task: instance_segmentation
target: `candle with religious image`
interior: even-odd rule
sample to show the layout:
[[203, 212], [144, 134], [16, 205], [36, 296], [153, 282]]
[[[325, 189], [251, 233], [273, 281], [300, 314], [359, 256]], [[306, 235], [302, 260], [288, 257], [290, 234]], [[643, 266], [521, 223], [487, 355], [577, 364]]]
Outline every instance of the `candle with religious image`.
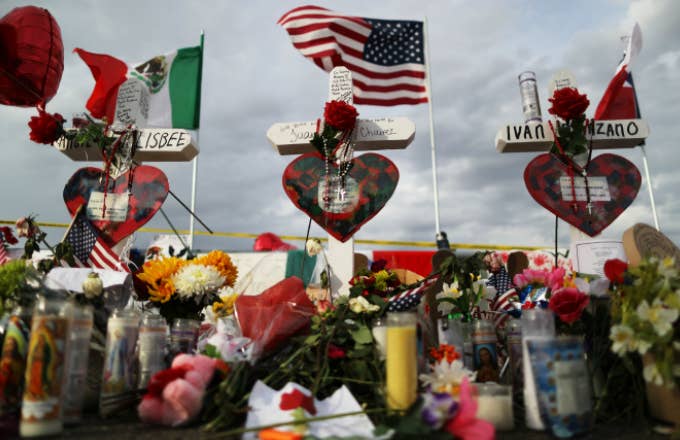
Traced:
[[136, 372], [137, 360], [135, 354], [139, 331], [139, 325], [140, 317], [138, 312], [130, 309], [114, 310], [107, 324], [107, 330], [104, 367], [100, 395], [99, 412], [102, 417], [110, 416], [134, 403], [137, 383], [137, 376]]
[[165, 361], [165, 356], [168, 328], [165, 318], [159, 315], [145, 315], [140, 326], [138, 350], [139, 372], [138, 386], [140, 389], [146, 387], [149, 381], [154, 374], [166, 368]]
[[69, 334], [69, 351], [67, 363], [67, 372], [65, 376], [63, 407], [63, 418], [65, 423], [75, 423], [81, 419], [82, 413], [83, 401], [85, 394], [90, 344], [93, 325], [93, 308], [89, 306], [75, 306], [73, 312], [73, 318]]
[[417, 397], [417, 335], [416, 331], [417, 315], [413, 312], [387, 313], [386, 358], [386, 386], [387, 404], [390, 409], [397, 410], [407, 410], [415, 401]]
[[20, 436], [25, 437], [30, 437], [57, 434], [63, 431], [62, 412], [62, 387], [68, 350], [69, 337], [69, 327], [72, 314], [72, 306], [65, 300], [40, 298], [34, 309], [27, 358], [25, 377], [25, 385], [22, 402], [20, 426]]
[[[29, 339], [32, 309], [19, 306], [13, 310], [7, 323], [0, 362], [0, 438], [4, 435], [10, 436], [17, 433], [25, 375], [25, 370]], [[12, 432], [4, 431], [8, 429]]]
[[492, 322], [487, 320], [479, 319], [474, 321], [472, 337], [473, 347], [474, 368], [477, 373], [476, 380], [479, 382], [499, 382], [499, 372], [496, 345], [497, 340], [494, 326]]

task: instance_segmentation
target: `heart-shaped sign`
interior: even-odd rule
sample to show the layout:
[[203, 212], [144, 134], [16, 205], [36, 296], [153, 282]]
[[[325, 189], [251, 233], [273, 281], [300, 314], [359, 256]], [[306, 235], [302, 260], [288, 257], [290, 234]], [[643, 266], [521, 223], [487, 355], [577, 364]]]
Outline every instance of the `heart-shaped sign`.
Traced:
[[105, 191], [106, 176], [103, 170], [91, 167], [81, 168], [71, 177], [65, 186], [63, 197], [69, 212], [73, 217], [81, 206], [85, 209], [89, 220], [108, 244], [112, 246], [131, 234], [150, 220], [162, 205], [169, 191], [167, 176], [160, 170], [152, 166], [141, 165], [127, 171], [116, 178], [110, 177], [107, 190]]
[[[612, 154], [604, 154], [592, 159], [586, 168], [586, 180], [556, 156], [547, 152], [538, 156], [529, 163], [524, 172], [525, 185], [532, 197], [541, 205], [563, 220], [577, 228], [591, 237], [597, 235], [616, 219], [635, 199], [641, 184], [641, 176], [636, 166], [625, 158]], [[590, 208], [586, 196], [586, 190], [590, 195]]]
[[329, 169], [329, 177], [326, 177], [326, 165], [322, 156], [316, 153], [308, 153], [300, 156], [290, 163], [283, 173], [283, 186], [286, 193], [295, 205], [309, 216], [332, 236], [343, 242], [347, 240], [380, 211], [391, 197], [397, 185], [399, 174], [396, 165], [384, 156], [372, 153], [363, 154], [353, 159], [351, 169], [343, 179], [338, 176], [338, 169], [332, 164]]

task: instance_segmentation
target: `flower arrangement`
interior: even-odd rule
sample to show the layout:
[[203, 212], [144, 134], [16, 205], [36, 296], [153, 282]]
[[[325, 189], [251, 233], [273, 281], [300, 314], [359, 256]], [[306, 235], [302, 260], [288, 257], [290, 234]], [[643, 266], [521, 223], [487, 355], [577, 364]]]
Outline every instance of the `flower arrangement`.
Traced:
[[444, 260], [439, 269], [443, 283], [443, 289], [436, 297], [439, 310], [442, 314], [460, 318], [466, 322], [470, 322], [475, 308], [485, 295], [487, 287], [481, 276], [482, 270], [486, 267], [483, 253], [478, 252], [468, 258], [459, 258], [454, 254]]
[[611, 293], [612, 305], [612, 324], [610, 334], [613, 352], [622, 357], [634, 354], [646, 356], [649, 361], [644, 364], [643, 375], [645, 381], [670, 388], [680, 386], [680, 274], [673, 258], [660, 259], [655, 257], [649, 257], [642, 260], [636, 268], [620, 260], [608, 260], [605, 264], [605, 274], [612, 283], [613, 289]]
[[590, 103], [586, 94], [580, 94], [576, 88], [557, 88], [549, 100], [553, 104], [548, 110], [549, 113], [561, 119], [563, 123], [558, 122], [556, 134], [551, 122], [550, 125], [556, 138], [551, 152], [555, 154], [560, 154], [571, 159], [575, 156], [585, 153], [589, 151], [586, 138], [587, 120], [585, 116], [585, 111], [588, 107]]
[[[233, 287], [237, 277], [237, 268], [233, 265], [229, 256], [222, 251], [216, 250], [202, 256], [189, 261], [176, 257], [164, 257], [146, 262], [140, 272], [136, 274], [137, 279], [142, 282], [141, 287], [146, 288], [150, 305], [159, 308], [160, 314], [164, 316], [169, 323], [176, 318], [203, 319], [203, 309], [219, 300], [219, 290], [226, 287]], [[144, 292], [138, 292], [141, 298], [145, 297]]]

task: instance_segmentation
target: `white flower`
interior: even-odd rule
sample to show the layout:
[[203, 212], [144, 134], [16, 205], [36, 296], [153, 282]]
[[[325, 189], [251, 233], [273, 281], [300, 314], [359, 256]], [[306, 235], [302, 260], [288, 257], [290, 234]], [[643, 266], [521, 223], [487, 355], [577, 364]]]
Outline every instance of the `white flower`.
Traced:
[[643, 372], [643, 376], [646, 382], [654, 383], [654, 384], [659, 386], [663, 385], [663, 378], [656, 365], [656, 363], [650, 363], [644, 367]]
[[637, 346], [634, 336], [633, 330], [630, 327], [623, 325], [613, 325], [610, 330], [610, 338], [613, 342], [611, 350], [617, 354], [622, 355], [629, 351], [634, 351]]
[[646, 341], [643, 339], [638, 339], [636, 342], [638, 354], [643, 355], [650, 349], [652, 345], [650, 342]]
[[306, 248], [308, 255], [313, 256], [320, 254], [323, 250], [323, 248], [319, 239], [309, 239], [306, 243]]
[[465, 368], [462, 361], [456, 360], [450, 363], [446, 360], [442, 360], [431, 367], [432, 371], [428, 374], [421, 374], [419, 377], [425, 386], [430, 386], [431, 391], [436, 392], [451, 392], [460, 385], [464, 377], [468, 377], [470, 381], [475, 381], [476, 373]]
[[349, 307], [351, 311], [358, 314], [363, 312], [370, 313], [377, 311], [381, 308], [380, 307], [372, 304], [367, 300], [363, 297], [359, 297], [351, 298], [349, 301]]
[[220, 274], [219, 270], [212, 266], [207, 266], [200, 264], [188, 264], [180, 269], [173, 277], [172, 281], [176, 289], [177, 294], [184, 299], [214, 291], [222, 287], [225, 282], [225, 277]]
[[641, 320], [650, 322], [658, 335], [663, 337], [666, 333], [672, 330], [672, 326], [678, 317], [678, 310], [665, 308], [662, 302], [658, 298], [654, 300], [651, 308], [646, 300], [639, 304], [636, 310], [637, 315]]
[[83, 293], [87, 299], [92, 299], [99, 296], [103, 291], [103, 283], [101, 279], [96, 272], [89, 273], [87, 278], [83, 281], [82, 286]]

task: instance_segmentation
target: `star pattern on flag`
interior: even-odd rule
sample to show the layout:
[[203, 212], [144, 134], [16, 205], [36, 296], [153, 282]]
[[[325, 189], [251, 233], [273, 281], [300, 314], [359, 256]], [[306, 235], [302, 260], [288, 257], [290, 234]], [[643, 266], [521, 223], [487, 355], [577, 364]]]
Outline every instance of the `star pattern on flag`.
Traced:
[[497, 295], [501, 295], [513, 287], [510, 277], [505, 268], [501, 267], [499, 271], [490, 275], [486, 281], [486, 285], [494, 287], [496, 289]]
[[399, 21], [364, 18], [371, 26], [371, 32], [365, 45], [364, 60], [377, 64], [387, 66], [409, 63], [424, 64], [423, 31], [423, 23], [416, 21]]
[[86, 262], [88, 259], [91, 251], [94, 247], [98, 236], [88, 222], [84, 221], [83, 217], [80, 216], [69, 232], [68, 240], [72, 246], [74, 255], [82, 262]]

